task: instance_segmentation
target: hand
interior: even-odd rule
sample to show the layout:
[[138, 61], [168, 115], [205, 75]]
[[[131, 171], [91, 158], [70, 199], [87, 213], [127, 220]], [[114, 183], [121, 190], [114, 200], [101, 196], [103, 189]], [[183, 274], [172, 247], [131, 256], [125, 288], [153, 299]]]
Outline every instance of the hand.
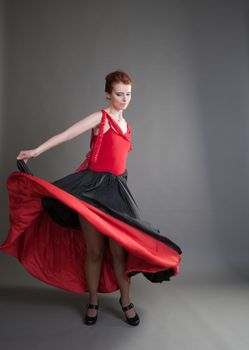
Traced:
[[26, 164], [28, 161], [28, 159], [36, 157], [39, 155], [36, 149], [32, 149], [34, 150], [26, 150], [20, 151], [20, 152], [16, 158], [17, 159], [23, 159]]

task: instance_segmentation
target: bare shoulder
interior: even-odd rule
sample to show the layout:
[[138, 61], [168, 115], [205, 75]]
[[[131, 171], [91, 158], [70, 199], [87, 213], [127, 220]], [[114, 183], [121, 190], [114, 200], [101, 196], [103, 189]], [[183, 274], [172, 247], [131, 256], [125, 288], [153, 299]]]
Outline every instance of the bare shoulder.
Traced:
[[95, 129], [100, 123], [102, 118], [102, 114], [101, 110], [99, 110], [94, 112], [93, 112], [90, 114], [83, 117], [80, 122], [84, 125], [88, 125], [87, 126], [88, 129], [92, 128]]
[[65, 139], [69, 140], [85, 132], [90, 129], [94, 128], [98, 125], [100, 124], [102, 113], [101, 111], [96, 111], [82, 118], [77, 122], [68, 128], [63, 132], [65, 135]]
[[94, 126], [98, 125], [100, 122], [102, 117], [102, 113], [100, 109], [99, 111], [94, 112], [84, 117], [83, 119], [85, 119], [89, 120], [92, 124]]
[[[102, 119], [102, 111], [101, 110], [94, 112], [90, 115], [89, 116], [91, 119], [93, 123], [92, 123], [94, 132], [95, 134], [98, 129], [99, 129], [100, 123]], [[106, 125], [104, 128], [104, 132], [106, 127]], [[107, 124], [106, 122], [105, 124]]]

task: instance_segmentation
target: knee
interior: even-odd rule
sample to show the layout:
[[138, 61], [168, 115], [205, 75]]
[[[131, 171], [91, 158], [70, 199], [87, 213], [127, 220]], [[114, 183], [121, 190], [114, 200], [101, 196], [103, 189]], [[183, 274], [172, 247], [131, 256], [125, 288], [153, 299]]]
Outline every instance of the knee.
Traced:
[[115, 260], [123, 260], [125, 258], [126, 254], [126, 250], [122, 247], [118, 245], [113, 246], [113, 244], [110, 248], [112, 255]]
[[102, 261], [104, 253], [104, 249], [102, 248], [91, 248], [87, 250], [87, 256], [88, 260], [90, 260], [92, 262], [97, 262]]

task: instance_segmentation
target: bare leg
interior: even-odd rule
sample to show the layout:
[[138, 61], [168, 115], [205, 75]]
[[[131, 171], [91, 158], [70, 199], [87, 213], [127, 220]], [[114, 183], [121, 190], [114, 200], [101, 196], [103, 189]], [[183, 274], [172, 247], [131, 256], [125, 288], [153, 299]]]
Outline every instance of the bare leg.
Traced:
[[[87, 250], [87, 254], [85, 264], [85, 268], [86, 278], [88, 286], [89, 292], [89, 303], [93, 303], [98, 304], [98, 298], [97, 293], [101, 271], [104, 252], [105, 242], [105, 236], [98, 231], [97, 229], [81, 216], [79, 214], [79, 219], [82, 230], [86, 244]], [[95, 316], [98, 310], [94, 309], [88, 309], [87, 314], [90, 316]]]
[[[111, 252], [113, 257], [114, 269], [118, 284], [120, 289], [121, 297], [121, 301], [123, 306], [127, 306], [130, 302], [129, 293], [130, 283], [126, 278], [125, 274], [124, 274], [126, 262], [127, 252], [124, 248], [120, 246], [117, 242], [110, 238], [109, 239], [109, 244]], [[135, 312], [133, 307], [132, 309], [130, 309], [125, 312], [128, 318], [129, 317], [134, 317], [136, 313]]]

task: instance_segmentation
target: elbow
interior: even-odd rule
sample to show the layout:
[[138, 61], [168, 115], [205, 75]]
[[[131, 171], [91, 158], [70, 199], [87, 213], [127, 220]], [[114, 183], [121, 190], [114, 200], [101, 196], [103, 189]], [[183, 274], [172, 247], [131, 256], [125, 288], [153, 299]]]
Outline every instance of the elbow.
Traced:
[[73, 134], [72, 136], [68, 131], [64, 131], [61, 135], [63, 141], [65, 142], [71, 140], [73, 138]]

